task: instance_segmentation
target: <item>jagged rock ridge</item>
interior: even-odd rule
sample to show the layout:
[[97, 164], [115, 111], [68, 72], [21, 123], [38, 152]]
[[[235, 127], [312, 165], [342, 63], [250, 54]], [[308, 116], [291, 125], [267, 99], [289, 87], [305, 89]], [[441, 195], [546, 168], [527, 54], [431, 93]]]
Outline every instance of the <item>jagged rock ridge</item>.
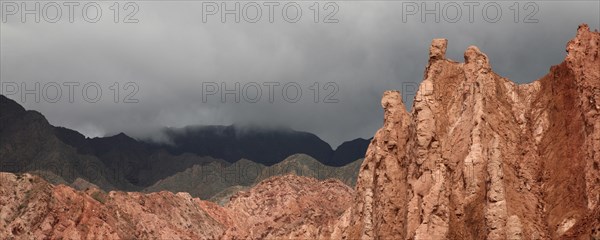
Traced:
[[445, 58], [447, 39], [432, 40], [429, 63], [410, 113], [406, 111], [399, 92], [390, 90], [383, 95], [382, 105], [385, 111], [384, 124], [370, 145], [357, 182], [355, 204], [337, 223], [333, 238], [362, 239], [550, 239], [569, 236], [588, 237], [600, 226], [599, 214], [600, 182], [600, 78], [599, 33], [590, 31], [587, 25], [580, 25], [575, 38], [568, 43], [566, 61], [550, 69], [550, 73], [533, 83], [518, 85], [493, 72], [487, 56], [474, 46], [469, 47], [464, 53], [465, 63], [460, 63]]

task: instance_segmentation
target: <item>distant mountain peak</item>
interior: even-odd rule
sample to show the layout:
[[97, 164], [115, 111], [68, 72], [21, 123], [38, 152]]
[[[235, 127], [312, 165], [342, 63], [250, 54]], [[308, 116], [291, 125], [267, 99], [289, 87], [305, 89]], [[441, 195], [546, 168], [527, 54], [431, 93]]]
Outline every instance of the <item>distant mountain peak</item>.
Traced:
[[10, 99], [3, 95], [0, 95], [0, 118], [1, 118], [8, 115], [21, 114], [27, 111], [24, 108], [14, 100]]

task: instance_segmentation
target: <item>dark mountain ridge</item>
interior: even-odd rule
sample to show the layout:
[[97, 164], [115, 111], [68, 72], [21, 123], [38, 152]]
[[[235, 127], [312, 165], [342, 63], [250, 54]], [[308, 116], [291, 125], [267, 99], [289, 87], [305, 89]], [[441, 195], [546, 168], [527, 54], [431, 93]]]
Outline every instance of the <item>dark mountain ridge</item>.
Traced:
[[232, 125], [228, 126], [193, 126], [176, 129], [169, 128], [164, 130], [165, 135], [171, 140], [171, 144], [161, 144], [157, 147], [163, 147], [173, 154], [192, 153], [202, 156], [210, 156], [226, 160], [231, 163], [243, 158], [248, 159], [269, 166], [273, 165], [294, 154], [303, 153], [317, 159], [323, 164], [331, 166], [342, 166], [363, 157], [370, 141], [360, 138], [342, 144], [335, 150], [327, 143], [314, 134], [290, 129], [275, 129]]
[[[241, 127], [236, 125], [226, 126], [193, 126], [177, 129], [167, 128], [162, 131], [170, 138], [172, 144], [158, 143], [134, 139], [123, 133], [108, 137], [88, 138], [74, 130], [50, 125], [42, 114], [36, 111], [26, 110], [16, 102], [0, 94], [0, 156], [7, 155], [14, 162], [18, 163], [15, 168], [14, 163], [3, 165], [0, 159], [0, 170], [14, 172], [18, 172], [33, 168], [29, 166], [35, 158], [38, 166], [45, 163], [44, 156], [50, 156], [67, 148], [70, 155], [57, 160], [60, 171], [77, 172], [82, 170], [77, 168], [80, 158], [93, 159], [94, 171], [103, 171], [94, 175], [106, 176], [105, 172], [111, 172], [111, 178], [118, 178], [110, 186], [122, 186], [128, 183], [141, 187], [147, 187], [159, 180], [196, 165], [202, 165], [223, 159], [222, 165], [246, 159], [268, 166], [279, 163], [291, 155], [301, 153], [308, 155], [329, 166], [342, 166], [363, 157], [370, 140], [358, 139], [342, 144], [336, 151], [314, 134], [286, 129], [274, 129]], [[83, 174], [72, 174], [65, 181], [72, 181], [78, 177], [91, 178]], [[44, 146], [52, 142], [57, 145], [39, 150], [40, 146]], [[23, 140], [15, 142], [15, 138]], [[69, 169], [63, 170], [63, 165]]]
[[104, 188], [109, 189], [117, 188], [134, 189], [131, 185], [117, 176], [115, 172], [105, 166], [96, 156], [82, 155], [73, 147], [61, 141], [55, 133], [55, 128], [49, 124], [43, 115], [36, 111], [27, 110], [12, 100], [0, 95], [0, 171], [19, 172], [38, 171], [49, 172], [60, 177], [61, 181], [72, 182], [79, 178], [87, 179]]

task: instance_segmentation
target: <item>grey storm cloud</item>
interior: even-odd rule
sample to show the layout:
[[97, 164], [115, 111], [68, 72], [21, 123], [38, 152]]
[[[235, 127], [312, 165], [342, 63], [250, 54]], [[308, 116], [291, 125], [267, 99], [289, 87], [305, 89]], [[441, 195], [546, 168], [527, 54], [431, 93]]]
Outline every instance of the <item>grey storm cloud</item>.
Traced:
[[[19, 14], [10, 14], [3, 0], [3, 20], [0, 33], [2, 93], [31, 109], [37, 110], [44, 114], [52, 124], [75, 129], [89, 136], [101, 136], [124, 132], [137, 138], [157, 138], [159, 128], [193, 125], [210, 125], [247, 124], [269, 126], [282, 126], [315, 133], [335, 147], [343, 141], [359, 137], [370, 138], [381, 125], [382, 119], [380, 100], [383, 90], [402, 89], [408, 109], [412, 103], [413, 91], [422, 79], [428, 56], [428, 48], [432, 38], [447, 38], [449, 42], [447, 57], [459, 61], [463, 61], [463, 52], [470, 45], [476, 45], [489, 56], [494, 71], [519, 83], [531, 82], [545, 75], [551, 66], [560, 63], [565, 55], [565, 43], [575, 35], [578, 24], [585, 23], [598, 30], [600, 22], [600, 3], [596, 1], [535, 2], [531, 7], [520, 1], [518, 18], [515, 24], [515, 2], [497, 1], [503, 11], [494, 24], [483, 17], [483, 3], [474, 8], [473, 23], [469, 22], [469, 12], [463, 2], [434, 2], [358, 1], [336, 2], [334, 6], [319, 5], [319, 23], [314, 23], [314, 2], [298, 1], [303, 14], [297, 23], [289, 23], [283, 18], [281, 10], [286, 2], [275, 8], [273, 23], [269, 22], [267, 9], [261, 1], [262, 17], [257, 23], [249, 23], [242, 17], [238, 24], [230, 14], [223, 24], [220, 14], [203, 16], [203, 3], [188, 1], [140, 1], [135, 16], [139, 23], [123, 23], [123, 18], [133, 10], [120, 5], [119, 23], [114, 22], [111, 2], [99, 2], [103, 14], [97, 23], [88, 23], [78, 13], [70, 23], [64, 8], [62, 19], [56, 23], [34, 22], [30, 15], [23, 24]], [[24, 101], [7, 86], [13, 84], [33, 89], [37, 81], [41, 88], [53, 82], [62, 86], [62, 96], [56, 104], [42, 99], [39, 103], [29, 94]], [[440, 22], [435, 22], [435, 15], [425, 15], [426, 21], [422, 23], [420, 12], [402, 17], [409, 6], [434, 8], [436, 3], [440, 4]], [[84, 84], [97, 83], [102, 90], [102, 96], [96, 104], [84, 101], [81, 92]], [[221, 98], [222, 87], [232, 90], [237, 82], [240, 87], [240, 101], [236, 102], [232, 94], [226, 96], [225, 103]], [[288, 98], [295, 98], [297, 86], [303, 93], [297, 102], [285, 101], [283, 87], [287, 84], [295, 85], [287, 88]], [[77, 83], [73, 102], [69, 102], [65, 83]], [[232, 9], [236, 1], [204, 2], [220, 7], [222, 2]], [[335, 23], [322, 23], [336, 7]], [[123, 103], [123, 99], [133, 92], [137, 103]], [[114, 82], [119, 83], [118, 103], [114, 102]], [[530, 13], [538, 23], [523, 23]], [[257, 102], [247, 101], [258, 97], [256, 87], [260, 85], [261, 95]], [[495, 9], [487, 9], [489, 19], [495, 17]], [[460, 6], [461, 15], [455, 15], [455, 6]], [[270, 92], [267, 84], [279, 83]], [[242, 7], [251, 2], [239, 1]], [[135, 84], [125, 88], [128, 81]], [[219, 92], [212, 94], [216, 85]]]

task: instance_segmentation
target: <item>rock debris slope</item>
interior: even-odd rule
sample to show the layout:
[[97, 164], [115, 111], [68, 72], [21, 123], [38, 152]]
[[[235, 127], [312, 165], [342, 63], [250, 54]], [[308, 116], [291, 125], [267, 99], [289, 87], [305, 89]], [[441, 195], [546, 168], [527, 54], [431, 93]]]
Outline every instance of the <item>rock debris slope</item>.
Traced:
[[518, 85], [492, 71], [488, 57], [473, 45], [465, 51], [463, 64], [445, 58], [447, 39], [432, 40], [429, 62], [410, 113], [406, 111], [398, 91], [385, 92], [381, 103], [385, 111], [384, 125], [376, 134], [369, 148], [357, 182], [355, 203], [336, 224], [333, 238], [362, 239], [554, 239], [568, 236], [586, 239], [600, 234], [599, 206], [600, 190], [600, 78], [599, 33], [590, 31], [587, 25], [580, 25], [575, 38], [567, 44], [567, 55], [564, 62], [550, 69], [550, 73], [533, 83]]

